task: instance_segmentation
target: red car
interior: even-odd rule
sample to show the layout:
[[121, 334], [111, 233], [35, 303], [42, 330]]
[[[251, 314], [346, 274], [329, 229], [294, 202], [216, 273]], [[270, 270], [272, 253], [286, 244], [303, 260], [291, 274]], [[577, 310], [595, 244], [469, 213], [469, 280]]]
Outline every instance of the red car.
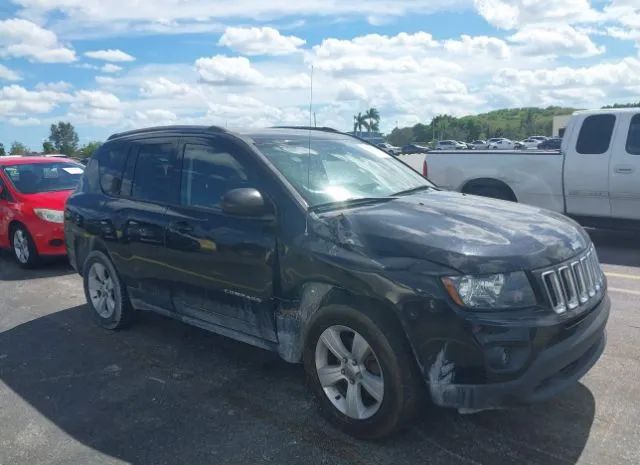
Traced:
[[45, 157], [0, 157], [0, 248], [10, 248], [18, 263], [26, 268], [35, 266], [41, 256], [66, 255], [63, 228], [63, 213], [66, 200], [76, 187], [82, 175], [84, 167], [70, 159]]

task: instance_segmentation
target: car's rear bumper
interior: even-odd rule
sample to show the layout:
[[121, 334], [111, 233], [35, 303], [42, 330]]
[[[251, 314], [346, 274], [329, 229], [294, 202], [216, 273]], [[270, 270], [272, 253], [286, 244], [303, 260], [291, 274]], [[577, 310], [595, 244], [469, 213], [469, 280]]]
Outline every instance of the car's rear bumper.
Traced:
[[542, 401], [554, 396], [575, 383], [591, 369], [603, 352], [606, 344], [606, 335], [605, 328], [609, 315], [610, 299], [606, 295], [592, 313], [593, 317], [570, 337], [540, 352], [524, 373], [516, 379], [500, 383], [475, 384], [465, 384], [429, 383], [433, 400], [437, 405], [461, 409], [476, 410], [505, 407]]

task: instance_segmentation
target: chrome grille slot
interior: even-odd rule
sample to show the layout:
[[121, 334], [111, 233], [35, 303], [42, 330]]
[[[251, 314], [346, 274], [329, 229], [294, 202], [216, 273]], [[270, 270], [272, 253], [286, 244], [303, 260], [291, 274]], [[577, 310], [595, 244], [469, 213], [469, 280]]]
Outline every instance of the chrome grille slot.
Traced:
[[578, 294], [574, 276], [573, 272], [569, 266], [564, 266], [559, 268], [558, 272], [561, 284], [564, 290], [566, 298], [566, 303], [569, 309], [573, 309], [579, 306]]
[[605, 278], [599, 263], [595, 249], [592, 247], [576, 260], [553, 269], [542, 272], [540, 278], [550, 305], [554, 312], [560, 314], [578, 307], [586, 303], [599, 294], [604, 285]]

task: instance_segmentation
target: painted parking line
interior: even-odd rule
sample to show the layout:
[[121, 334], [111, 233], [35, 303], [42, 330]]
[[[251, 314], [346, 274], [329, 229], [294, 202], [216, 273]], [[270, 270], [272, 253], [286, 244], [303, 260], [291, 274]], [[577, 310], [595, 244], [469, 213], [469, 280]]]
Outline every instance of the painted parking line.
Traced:
[[636, 291], [632, 290], [618, 288], [612, 287], [608, 287], [609, 292], [610, 291], [622, 293], [631, 295], [635, 295], [640, 296], [640, 291]]
[[606, 277], [612, 277], [626, 279], [639, 280], [640, 282], [640, 275], [625, 274], [621, 273], [605, 272]]

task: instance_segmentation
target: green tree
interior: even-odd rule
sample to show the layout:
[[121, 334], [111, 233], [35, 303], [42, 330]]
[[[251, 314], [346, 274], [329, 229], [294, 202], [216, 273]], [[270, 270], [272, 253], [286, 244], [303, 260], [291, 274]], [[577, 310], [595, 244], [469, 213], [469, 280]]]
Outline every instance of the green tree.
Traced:
[[11, 146], [10, 151], [10, 155], [24, 155], [28, 153], [28, 149], [25, 145], [20, 142], [16, 141], [14, 141]]
[[372, 107], [366, 111], [364, 117], [366, 120], [368, 125], [367, 128], [368, 131], [379, 131], [380, 114], [377, 109]]
[[74, 127], [71, 123], [61, 121], [56, 124], [51, 124], [50, 131], [49, 141], [52, 142], [57, 152], [67, 155], [73, 155], [77, 150], [79, 139]]
[[366, 116], [359, 112], [358, 115], [354, 115], [354, 132], [362, 132], [364, 127], [368, 132], [369, 128], [368, 123]]
[[47, 154], [56, 153], [56, 150], [54, 146], [51, 142], [47, 141], [46, 141], [44, 142], [43, 143], [43, 153]]
[[91, 156], [102, 144], [102, 142], [94, 141], [88, 143], [81, 148], [80, 148], [78, 152], [78, 156], [82, 158], [87, 158]]
[[1, 142], [0, 145], [0, 156], [5, 156], [6, 154], [5, 148], [3, 144]]
[[386, 138], [387, 142], [393, 145], [401, 147], [415, 140], [414, 137], [414, 129], [410, 127], [405, 127], [403, 128], [394, 128], [390, 134]]

